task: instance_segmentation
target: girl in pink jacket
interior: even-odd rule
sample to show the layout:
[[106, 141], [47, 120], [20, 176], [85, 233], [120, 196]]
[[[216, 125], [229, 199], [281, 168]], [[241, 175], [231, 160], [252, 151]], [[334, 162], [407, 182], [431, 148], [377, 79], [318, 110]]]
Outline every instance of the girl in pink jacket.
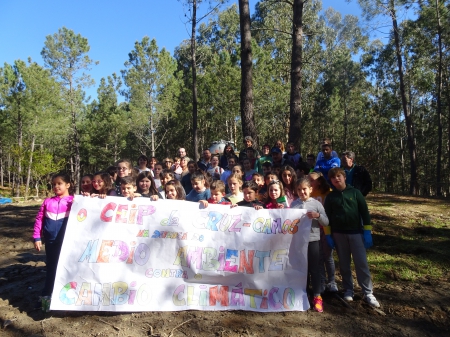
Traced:
[[34, 226], [33, 240], [35, 249], [40, 251], [42, 247], [42, 239], [45, 239], [46, 265], [47, 270], [45, 286], [42, 292], [42, 296], [51, 296], [53, 289], [58, 261], [63, 241], [68, 218], [73, 200], [73, 185], [70, 180], [70, 177], [65, 173], [59, 173], [52, 177], [52, 186], [55, 196], [50, 198], [45, 199], [38, 212]]

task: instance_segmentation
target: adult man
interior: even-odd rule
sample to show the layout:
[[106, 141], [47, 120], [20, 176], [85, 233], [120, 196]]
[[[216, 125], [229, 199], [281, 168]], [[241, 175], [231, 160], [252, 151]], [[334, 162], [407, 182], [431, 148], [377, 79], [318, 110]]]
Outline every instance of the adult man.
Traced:
[[341, 164], [345, 171], [346, 175], [346, 183], [351, 185], [357, 189], [365, 196], [372, 190], [372, 181], [369, 172], [362, 166], [354, 164], [355, 157], [355, 153], [351, 151], [346, 151], [341, 154]]
[[[324, 159], [322, 150], [321, 152], [318, 153], [317, 157], [317, 161]], [[331, 146], [331, 142], [330, 138], [324, 138], [322, 144], [330, 144]], [[331, 156], [335, 158], [339, 158], [338, 153], [332, 150], [331, 152]]]
[[[253, 148], [254, 141], [253, 140], [251, 136], [246, 136], [244, 139], [245, 148], [240, 151], [239, 156], [239, 161], [242, 163], [243, 160], [247, 158], [247, 153], [246, 149], [249, 148]], [[260, 156], [259, 152], [255, 149], [254, 150], [254, 156], [255, 158], [259, 158]]]
[[336, 167], [340, 167], [340, 159], [332, 156], [332, 152], [333, 152], [331, 145], [332, 144], [325, 143], [321, 145], [322, 149], [323, 159], [318, 159], [314, 168], [314, 171], [317, 171], [322, 173], [323, 175], [327, 180], [329, 183], [328, 175], [328, 171], [332, 168]]
[[177, 153], [180, 158], [185, 158], [186, 162], [189, 162], [191, 159], [186, 155], [186, 151], [185, 148], [179, 148], [177, 152]]
[[295, 168], [294, 163], [289, 160], [288, 161], [285, 157], [284, 159], [283, 156], [281, 149], [277, 147], [274, 147], [271, 149], [272, 161], [273, 166], [277, 166], [280, 165], [280, 167], [283, 166], [288, 165], [292, 167], [293, 168]]
[[197, 164], [199, 169], [205, 172], [212, 167], [211, 166], [210, 160], [211, 162], [211, 153], [209, 149], [204, 149], [202, 155], [203, 159], [199, 161], [198, 162]]

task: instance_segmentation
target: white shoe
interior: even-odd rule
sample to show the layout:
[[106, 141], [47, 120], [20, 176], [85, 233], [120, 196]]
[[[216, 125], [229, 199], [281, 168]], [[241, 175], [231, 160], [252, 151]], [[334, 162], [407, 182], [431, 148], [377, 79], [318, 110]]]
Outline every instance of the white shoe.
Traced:
[[374, 307], [379, 308], [380, 306], [379, 302], [378, 302], [373, 294], [365, 294], [363, 298], [369, 305]]
[[351, 290], [346, 290], [344, 293], [344, 300], [349, 302], [353, 301], [353, 291]]
[[336, 282], [330, 282], [327, 286], [327, 290], [330, 292], [338, 292], [338, 288]]

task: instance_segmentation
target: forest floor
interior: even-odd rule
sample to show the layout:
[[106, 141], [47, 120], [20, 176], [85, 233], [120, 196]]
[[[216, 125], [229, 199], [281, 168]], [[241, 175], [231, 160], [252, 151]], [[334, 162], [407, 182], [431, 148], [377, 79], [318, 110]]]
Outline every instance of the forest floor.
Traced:
[[[356, 291], [355, 299], [349, 306], [333, 294], [324, 293], [324, 314], [310, 310], [306, 312], [260, 313], [240, 311], [218, 311], [147, 312], [135, 313], [88, 312], [53, 311], [45, 313], [39, 309], [33, 309], [45, 279], [45, 254], [34, 251], [30, 238], [34, 221], [39, 205], [35, 202], [0, 206], [0, 247], [3, 252], [0, 256], [0, 336], [224, 336], [450, 336], [450, 209], [448, 200], [381, 194], [372, 194], [367, 198], [374, 226], [374, 247], [367, 252], [374, 283], [374, 293], [381, 304], [380, 310], [374, 310], [362, 301], [362, 297]], [[337, 266], [337, 280], [340, 287], [340, 274]]]

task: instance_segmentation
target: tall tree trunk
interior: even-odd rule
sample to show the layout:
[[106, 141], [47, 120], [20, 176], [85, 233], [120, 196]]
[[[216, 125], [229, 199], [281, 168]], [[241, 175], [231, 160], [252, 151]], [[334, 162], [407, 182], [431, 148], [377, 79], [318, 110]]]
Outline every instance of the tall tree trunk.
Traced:
[[440, 19], [439, 4], [439, 0], [435, 0], [436, 10], [437, 27], [438, 41], [438, 50], [439, 58], [437, 80], [437, 111], [438, 133], [437, 161], [436, 166], [436, 194], [441, 197], [442, 193], [441, 180], [442, 154], [442, 140], [443, 136], [442, 113], [441, 103], [442, 89], [442, 64], [443, 60], [442, 39], [442, 28]]
[[31, 174], [33, 158], [35, 144], [35, 140], [36, 136], [34, 135], [33, 134], [30, 150], [29, 162], [28, 164], [27, 177], [25, 189], [25, 198], [27, 198], [28, 197], [30, 181], [31, 181]]
[[18, 197], [20, 196], [20, 188], [21, 184], [20, 182], [22, 171], [22, 158], [23, 136], [23, 124], [21, 112], [21, 103], [19, 98], [18, 103], [18, 118], [17, 122], [18, 122], [17, 128], [18, 146], [17, 167], [17, 171], [15, 175], [15, 186], [16, 190], [15, 192], [15, 196]]
[[394, 4], [394, 0], [390, 0], [390, 13], [392, 21], [398, 67], [400, 87], [400, 92], [404, 117], [406, 125], [407, 138], [410, 160], [410, 186], [409, 193], [415, 195], [419, 192], [418, 175], [417, 168], [418, 164], [413, 124], [412, 117], [407, 105], [407, 100], [405, 90], [404, 78], [402, 61], [399, 35], [395, 9]]
[[302, 100], [302, 66], [303, 56], [302, 52], [303, 42], [303, 9], [306, 1], [302, 0], [294, 0], [293, 5], [293, 17], [292, 40], [291, 69], [291, 81], [290, 104], [290, 115], [289, 142], [293, 142], [299, 150], [301, 154], [301, 124], [302, 106], [301, 108]]
[[249, 1], [247, 0], [239, 0], [241, 47], [241, 82], [240, 105], [242, 128], [243, 136], [251, 136], [254, 140], [254, 146], [257, 147], [258, 139], [254, 118], [253, 107], [253, 94], [252, 71], [252, 55], [250, 18]]
[[198, 150], [198, 110], [197, 89], [196, 66], [196, 43], [195, 38], [196, 34], [197, 14], [197, 0], [192, 0], [192, 16], [191, 39], [191, 55], [192, 77], [192, 103], [193, 125], [193, 134], [192, 145], [194, 153], [194, 158], [196, 162], [200, 158]]

